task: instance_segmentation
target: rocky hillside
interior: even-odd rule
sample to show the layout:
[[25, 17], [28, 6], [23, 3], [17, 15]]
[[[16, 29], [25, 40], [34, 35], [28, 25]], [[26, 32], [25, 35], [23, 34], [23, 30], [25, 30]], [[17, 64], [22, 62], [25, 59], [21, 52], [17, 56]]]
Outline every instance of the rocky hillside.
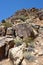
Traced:
[[8, 18], [4, 20], [2, 20], [2, 22], [0, 24], [0, 64], [5, 65], [6, 62], [6, 65], [8, 64], [9, 65], [43, 65], [43, 9], [40, 9], [32, 8], [30, 9], [23, 9], [19, 11], [18, 10], [15, 14]]

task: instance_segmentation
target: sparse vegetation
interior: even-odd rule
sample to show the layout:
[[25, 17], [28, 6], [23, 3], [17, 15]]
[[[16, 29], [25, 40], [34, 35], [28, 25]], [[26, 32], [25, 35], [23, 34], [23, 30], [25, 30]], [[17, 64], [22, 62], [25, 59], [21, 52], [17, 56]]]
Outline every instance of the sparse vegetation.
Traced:
[[26, 38], [22, 40], [26, 43], [26, 46], [30, 45], [28, 44], [30, 43], [34, 40], [33, 39], [32, 37], [28, 37], [30, 38]]
[[14, 40], [16, 46], [18, 46], [22, 44], [22, 39], [21, 38], [17, 36]]
[[24, 21], [29, 18], [28, 16], [20, 15], [19, 15], [14, 18], [16, 19], [22, 19], [20, 20]]
[[[43, 29], [43, 15], [41, 15], [43, 13], [43, 11], [41, 13], [39, 13], [41, 10], [33, 8], [33, 9], [23, 9], [24, 10], [18, 11], [16, 12], [16, 14], [4, 20], [3, 18], [2, 23], [0, 23], [0, 60], [2, 60], [2, 65], [3, 65], [3, 60], [2, 59], [4, 59], [7, 56], [8, 57], [8, 61], [6, 61], [6, 64], [4, 63], [6, 65], [7, 64], [7, 65], [9, 65], [9, 64], [7, 64], [7, 62], [10, 60], [12, 61], [12, 64], [14, 64], [14, 65], [21, 65], [23, 63], [23, 65], [27, 64], [26, 65], [34, 65], [34, 64], [40, 64], [41, 65], [41, 63], [43, 64], [42, 60], [43, 60], [43, 30], [42, 29]], [[38, 12], [38, 11], [40, 11]], [[39, 17], [41, 17], [39, 18]], [[40, 59], [42, 59], [40, 60]], [[39, 15], [38, 14], [39, 14]], [[39, 16], [40, 15], [40, 16]], [[9, 57], [8, 57], [9, 56]], [[5, 59], [6, 60], [6, 59]], [[1, 61], [0, 61], [1, 62]], [[30, 62], [31, 61], [31, 62]], [[40, 62], [41, 61], [41, 62]]]
[[1, 24], [4, 25], [6, 27], [12, 27], [12, 23], [8, 22], [3, 23]]
[[33, 53], [28, 52], [24, 52], [24, 58], [28, 60], [30, 62], [34, 62], [36, 59], [36, 57], [31, 54]]
[[6, 21], [4, 19], [0, 22], [5, 23], [6, 23]]

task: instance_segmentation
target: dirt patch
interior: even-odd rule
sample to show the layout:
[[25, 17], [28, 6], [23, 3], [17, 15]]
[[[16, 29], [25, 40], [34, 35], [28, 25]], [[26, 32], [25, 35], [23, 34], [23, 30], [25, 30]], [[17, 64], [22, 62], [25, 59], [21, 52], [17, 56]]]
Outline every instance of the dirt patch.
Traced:
[[1, 61], [0, 60], [0, 65], [13, 65], [11, 61], [9, 60], [11, 59], [5, 59]]

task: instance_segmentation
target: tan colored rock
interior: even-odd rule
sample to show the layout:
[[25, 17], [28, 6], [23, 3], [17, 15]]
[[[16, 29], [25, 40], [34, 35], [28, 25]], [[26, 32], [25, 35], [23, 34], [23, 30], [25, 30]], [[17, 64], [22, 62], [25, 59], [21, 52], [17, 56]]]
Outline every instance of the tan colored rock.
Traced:
[[5, 56], [9, 57], [8, 56], [9, 52], [9, 49], [13, 48], [15, 44], [13, 40], [13, 38], [6, 38], [6, 43], [5, 41], [6, 45], [5, 52]]
[[7, 31], [6, 35], [13, 35], [14, 31], [13, 31], [12, 27], [8, 27], [10, 28], [7, 28]]
[[40, 26], [39, 33], [40, 35], [41, 33], [43, 37], [43, 27], [41, 28]]
[[13, 48], [9, 50], [9, 56], [12, 61], [14, 65], [20, 65], [22, 62], [24, 58], [23, 55], [23, 50], [25, 47], [24, 43], [23, 45]]
[[3, 36], [4, 36], [6, 31], [5, 32], [5, 27], [4, 26], [0, 26], [0, 35]]
[[37, 31], [33, 28], [32, 27], [31, 36], [35, 37], [39, 35], [38, 34]]

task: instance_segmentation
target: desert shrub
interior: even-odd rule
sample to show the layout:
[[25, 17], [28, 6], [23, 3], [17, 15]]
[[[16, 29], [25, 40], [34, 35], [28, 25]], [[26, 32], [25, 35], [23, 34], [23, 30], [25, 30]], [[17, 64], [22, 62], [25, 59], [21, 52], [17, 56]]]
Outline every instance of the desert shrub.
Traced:
[[29, 18], [27, 17], [29, 16], [19, 15], [14, 18], [16, 19], [22, 19], [20, 20], [24, 21]]
[[5, 23], [6, 21], [4, 19], [0, 22]]
[[22, 39], [21, 38], [17, 36], [14, 40], [16, 46], [18, 46], [22, 44]]
[[34, 39], [31, 37], [23, 39], [23, 43], [24, 41], [27, 47], [29, 46], [34, 47]]
[[31, 62], [32, 62], [36, 60], [36, 58], [33, 54], [28, 52], [24, 52], [24, 58]]
[[11, 27], [12, 25], [12, 23], [6, 22], [1, 24], [4, 25], [6, 27]]
[[26, 38], [22, 40], [26, 43], [26, 46], [28, 46], [30, 42], [31, 43], [34, 39], [32, 37], [28, 37], [30, 38]]

